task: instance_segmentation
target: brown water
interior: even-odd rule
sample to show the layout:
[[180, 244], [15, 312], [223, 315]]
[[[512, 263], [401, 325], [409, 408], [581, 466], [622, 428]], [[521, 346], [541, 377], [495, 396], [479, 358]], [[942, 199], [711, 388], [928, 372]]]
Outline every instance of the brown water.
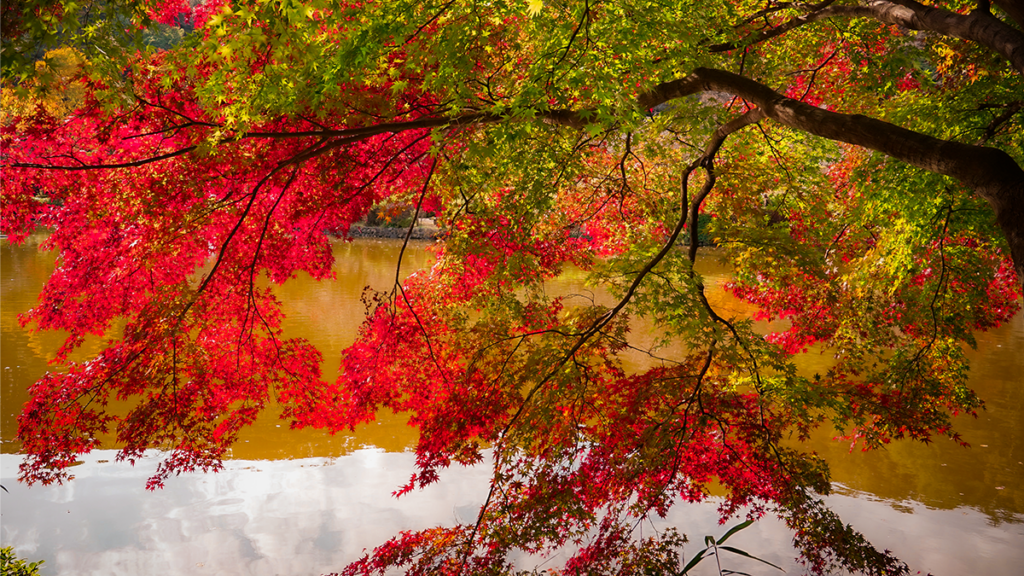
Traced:
[[[36, 251], [34, 246], [12, 247], [5, 240], [0, 247], [0, 328], [3, 483], [12, 493], [3, 495], [1, 540], [28, 556], [47, 559], [50, 574], [181, 573], [306, 574], [337, 569], [401, 529], [423, 527], [472, 517], [486, 487], [487, 468], [450, 470], [439, 486], [397, 502], [388, 495], [412, 473], [412, 457], [404, 452], [416, 439], [402, 419], [385, 415], [355, 434], [331, 436], [315, 431], [293, 431], [271, 416], [244, 434], [223, 474], [178, 477], [155, 495], [140, 489], [156, 458], [134, 468], [113, 462], [113, 452], [101, 451], [83, 459], [75, 481], [63, 487], [28, 488], [15, 484], [17, 462], [16, 415], [26, 399], [25, 387], [44, 372], [62, 338], [58, 334], [31, 334], [17, 326], [17, 314], [31, 307], [53, 264], [53, 255]], [[893, 548], [916, 569], [940, 573], [1024, 574], [1024, 382], [1024, 314], [1004, 326], [979, 337], [978, 351], [973, 353], [972, 384], [988, 404], [977, 419], [960, 418], [956, 425], [973, 448], [967, 450], [941, 439], [930, 445], [898, 443], [883, 451], [849, 453], [848, 446], [821, 434], [811, 445], [829, 461], [838, 493], [829, 500], [843, 516], [880, 545]], [[334, 378], [341, 350], [353, 341], [364, 311], [359, 299], [365, 285], [382, 291], [393, 283], [400, 242], [358, 240], [335, 245], [337, 282], [316, 283], [302, 277], [279, 290], [286, 307], [288, 335], [308, 338], [325, 354], [325, 378]], [[765, 520], [740, 540], [745, 549], [794, 569], [786, 531]], [[718, 533], [713, 506], [675, 508], [668, 519], [697, 540], [705, 533]], [[724, 280], [724, 272], [709, 260], [702, 263], [717, 308], [742, 313], [744, 305], [713, 289]], [[405, 251], [403, 274], [430, 265], [431, 257], [421, 243]], [[548, 287], [554, 294], [588, 293], [578, 275], [568, 274]], [[812, 353], [801, 360], [808, 370], [828, 360]], [[82, 349], [82, 358], [97, 351], [98, 340]]]

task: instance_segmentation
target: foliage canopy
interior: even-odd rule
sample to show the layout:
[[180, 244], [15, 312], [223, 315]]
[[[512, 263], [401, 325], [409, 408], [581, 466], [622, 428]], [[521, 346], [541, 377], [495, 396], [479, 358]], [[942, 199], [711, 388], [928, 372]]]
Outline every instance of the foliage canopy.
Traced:
[[[510, 571], [509, 554], [573, 547], [565, 573], [637, 573], [679, 569], [678, 534], [640, 540], [632, 535], [637, 521], [683, 500], [703, 501], [715, 482], [727, 491], [721, 514], [777, 512], [790, 526], [811, 571], [906, 572], [900, 561], [872, 547], [816, 499], [829, 490], [827, 464], [792, 441], [831, 424], [868, 449], [905, 437], [927, 442], [935, 434], [958, 438], [950, 418], [981, 406], [965, 382], [972, 332], [996, 326], [1018, 312], [1024, 268], [1023, 15], [1014, 1], [826, 0], [817, 4], [757, 0], [544, 2], [256, 0], [79, 1], [6, 3], [3, 10], [2, 230], [16, 242], [40, 224], [53, 230], [46, 247], [59, 251], [59, 265], [24, 323], [70, 334], [57, 360], [64, 368], [37, 381], [20, 421], [27, 482], [63, 481], [76, 457], [113, 432], [127, 461], [154, 447], [167, 450], [152, 487], [178, 472], [215, 469], [240, 432], [274, 399], [294, 426], [342, 430], [370, 421], [380, 408], [408, 414], [419, 433], [416, 474], [400, 492], [431, 484], [451, 463], [476, 464], [491, 450], [491, 491], [474, 523], [398, 535], [345, 572], [469, 573]], [[330, 233], [339, 235], [383, 202], [436, 213], [446, 233], [435, 266], [368, 298], [368, 315], [335, 383], [321, 379], [322, 355], [306, 341], [284, 338], [273, 287], [301, 272], [331, 278]], [[714, 238], [736, 274], [727, 290], [757, 307], [753, 317], [735, 317], [709, 303], [696, 262], [699, 234]], [[544, 283], [572, 264], [618, 298], [612, 306], [545, 293]], [[646, 318], [661, 348], [645, 349], [649, 368], [629, 369], [623, 357], [635, 353], [629, 319]], [[108, 335], [115, 322], [124, 327], [95, 358], [78, 364], [67, 357], [89, 334]], [[825, 374], [798, 374], [792, 356], [811, 347], [835, 357]], [[755, 320], [785, 319], [788, 328], [764, 335]], [[125, 415], [104, 410], [113, 399], [135, 402]]]
[[12, 547], [4, 547], [0, 549], [0, 573], [4, 576], [38, 576], [39, 572], [39, 567], [44, 561], [28, 562], [16, 556]]

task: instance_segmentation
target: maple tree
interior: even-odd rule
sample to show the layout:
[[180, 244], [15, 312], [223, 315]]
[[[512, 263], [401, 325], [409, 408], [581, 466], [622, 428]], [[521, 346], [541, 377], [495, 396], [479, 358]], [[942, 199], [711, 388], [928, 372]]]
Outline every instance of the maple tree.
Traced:
[[[19, 422], [26, 482], [63, 481], [74, 459], [114, 433], [123, 460], [134, 461], [149, 447], [166, 451], [151, 488], [182, 471], [215, 470], [240, 431], [275, 401], [295, 427], [353, 429], [384, 409], [406, 414], [419, 431], [417, 473], [399, 493], [432, 483], [452, 463], [493, 466], [489, 496], [472, 523], [400, 534], [346, 569], [346, 573], [469, 573], [513, 571], [509, 554], [571, 547], [565, 573], [678, 572], [681, 535], [635, 538], [637, 523], [680, 500], [703, 501], [714, 483], [725, 489], [721, 515], [776, 513], [787, 522], [808, 569], [903, 573], [908, 567], [873, 547], [820, 502], [829, 488], [827, 464], [795, 443], [820, 426], [834, 426], [866, 449], [904, 438], [958, 437], [950, 419], [982, 405], [968, 386], [964, 345], [1017, 313], [1024, 275], [1023, 10], [1013, 1], [825, 0], [817, 4], [740, 0], [664, 3], [643, 0], [491, 3], [420, 0], [414, 2], [89, 0], [4, 5], [3, 231], [17, 242], [38, 225], [52, 229], [45, 247], [59, 251], [59, 264], [24, 323], [69, 334], [52, 371], [35, 384]], [[338, 381], [321, 379], [321, 353], [304, 340], [285, 338], [273, 286], [303, 272], [324, 281], [332, 277], [330, 239], [385, 203], [436, 213], [445, 232], [434, 266], [367, 298], [368, 312], [356, 343], [343, 353]], [[757, 307], [752, 317], [735, 317], [709, 303], [696, 262], [700, 235], [713, 236], [735, 273], [728, 290]], [[610, 307], [579, 297], [549, 297], [543, 284], [571, 264], [617, 297]], [[811, 347], [835, 357], [825, 374], [801, 374], [792, 358]], [[110, 339], [95, 359], [73, 363], [68, 356], [90, 333]], [[639, 350], [630, 337], [630, 317], [649, 320], [658, 346]], [[788, 328], [765, 334], [755, 320], [786, 319]], [[648, 368], [630, 368], [624, 357], [648, 354]], [[106, 410], [112, 400], [133, 402], [125, 414]], [[76, 95], [55, 105], [53, 93]]]

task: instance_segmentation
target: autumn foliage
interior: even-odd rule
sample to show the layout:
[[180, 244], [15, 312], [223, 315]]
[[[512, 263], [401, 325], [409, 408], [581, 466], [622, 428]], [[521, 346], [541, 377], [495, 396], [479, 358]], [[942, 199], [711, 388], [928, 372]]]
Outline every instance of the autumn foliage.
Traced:
[[[337, 431], [369, 423], [382, 408], [406, 415], [419, 432], [415, 474], [398, 494], [436, 482], [452, 464], [493, 466], [490, 494], [474, 522], [397, 536], [345, 570], [349, 574], [510, 572], [513, 553], [572, 549], [565, 573], [637, 573], [679, 570], [681, 535], [638, 538], [637, 521], [724, 488], [721, 515], [776, 513], [787, 521], [809, 569], [901, 573], [908, 568], [870, 545], [816, 498], [829, 490], [827, 464], [794, 442], [827, 425], [867, 450], [900, 439], [958, 438], [951, 417], [983, 405], [968, 386], [964, 346], [1020, 309], [1024, 200], [1021, 110], [1024, 37], [1012, 8], [977, 9], [955, 0], [934, 8], [909, 1], [824, 2], [815, 6], [772, 2], [644, 3], [278, 2], [101, 2], [116, 52], [59, 24], [92, 16], [68, 2], [4, 6], [4, 42], [17, 49], [4, 72], [2, 228], [15, 243], [40, 226], [51, 231], [44, 247], [59, 252], [58, 266], [23, 325], [68, 333], [54, 370], [36, 383], [19, 422], [26, 482], [66, 481], [75, 458], [114, 434], [123, 460], [135, 461], [150, 447], [165, 451], [151, 488], [182, 472], [215, 470], [241, 430], [275, 402], [291, 425]], [[273, 287], [301, 273], [331, 281], [331, 242], [383, 203], [436, 213], [445, 233], [434, 266], [367, 298], [367, 317], [334, 382], [322, 379], [322, 354], [304, 340], [286, 338]], [[735, 271], [727, 290], [752, 306], [750, 318], [715, 308], [694, 265], [699, 255], [727, 260]], [[610, 305], [580, 296], [549, 297], [544, 286], [571, 266], [615, 298]], [[808, 350], [834, 358], [824, 374], [800, 374], [792, 357]], [[104, 351], [82, 363], [68, 358], [89, 334], [108, 338]], [[655, 347], [637, 348], [632, 331], [639, 317], [654, 331]], [[714, 237], [719, 246], [705, 256], [697, 237]], [[767, 334], [762, 320], [785, 320], [785, 328]], [[50, 55], [29, 66], [31, 49]], [[75, 98], [54, 103], [54, 90]]]

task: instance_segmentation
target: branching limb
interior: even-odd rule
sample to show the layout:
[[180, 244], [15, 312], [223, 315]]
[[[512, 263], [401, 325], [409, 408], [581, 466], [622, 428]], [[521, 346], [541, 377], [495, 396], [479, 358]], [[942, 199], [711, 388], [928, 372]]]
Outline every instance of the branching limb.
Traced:
[[1019, 112], [1024, 108], [1024, 101], [1019, 100], [1006, 104], [1004, 112], [995, 118], [985, 127], [983, 137], [975, 145], [982, 145], [995, 136], [1001, 126], [1010, 120]]
[[431, 162], [431, 167], [426, 177], [416, 207], [412, 222], [406, 234], [396, 265], [395, 288], [401, 295], [403, 300], [419, 326], [421, 334], [436, 368], [444, 380], [448, 381], [447, 375], [435, 353], [428, 331], [417, 313], [402, 284], [400, 278], [401, 262], [417, 220], [420, 209], [437, 165], [436, 158]]
[[[539, 382], [529, 391], [518, 409], [503, 429], [501, 436], [505, 435], [517, 421], [537, 393], [549, 382], [565, 363], [571, 360], [575, 355], [593, 336], [601, 331], [631, 300], [645, 278], [664, 258], [673, 249], [678, 238], [693, 213], [683, 209], [681, 214], [670, 236], [661, 249], [637, 274], [625, 294], [613, 308], [595, 320], [591, 326], [581, 334], [574, 344]], [[714, 156], [719, 150], [728, 135], [760, 119], [760, 112], [752, 110], [717, 129], [706, 147], [705, 154], [690, 165], [682, 183], [682, 194], [685, 199], [688, 176], [697, 166], [712, 166]], [[710, 176], [700, 194], [706, 197], [714, 183], [714, 179]], [[696, 201], [691, 205], [700, 205]]]
[[700, 207], [712, 189], [716, 180], [713, 168], [715, 156], [729, 135], [749, 125], [754, 124], [765, 118], [764, 112], [760, 108], [755, 108], [732, 120], [715, 131], [707, 145], [703, 156], [685, 172], [683, 185], [685, 190], [686, 180], [691, 172], [699, 165], [705, 167], [707, 173], [707, 177], [704, 185], [688, 206], [689, 213], [685, 216], [689, 223], [689, 240], [688, 257], [691, 263], [695, 262], [697, 251], [699, 247], [698, 236], [699, 232], [697, 223]]
[[129, 162], [112, 164], [100, 164], [69, 166], [52, 165], [35, 163], [13, 163], [6, 166], [13, 168], [26, 168], [50, 170], [75, 171], [102, 170], [108, 170], [138, 167], [151, 163], [169, 159], [186, 154], [196, 149], [198, 146], [193, 145], [164, 154]]
[[[253, 138], [260, 139], [319, 138], [331, 140], [326, 143], [295, 156], [286, 161], [281, 165], [293, 165], [322, 155], [334, 149], [365, 140], [373, 136], [389, 133], [398, 133], [415, 130], [450, 126], [454, 127], [488, 123], [495, 123], [508, 120], [501, 115], [486, 113], [471, 113], [452, 116], [437, 116], [406, 121], [381, 123], [370, 126], [347, 129], [308, 130], [288, 132], [249, 132], [239, 135], [232, 140]], [[194, 151], [198, 146], [194, 145], [167, 153], [134, 161], [114, 164], [86, 164], [71, 166], [16, 162], [3, 166], [9, 168], [25, 168], [72, 171], [105, 170], [131, 168], [176, 157]], [[583, 127], [586, 123], [580, 112], [569, 110], [551, 110], [537, 116], [549, 122], [575, 127]]]

